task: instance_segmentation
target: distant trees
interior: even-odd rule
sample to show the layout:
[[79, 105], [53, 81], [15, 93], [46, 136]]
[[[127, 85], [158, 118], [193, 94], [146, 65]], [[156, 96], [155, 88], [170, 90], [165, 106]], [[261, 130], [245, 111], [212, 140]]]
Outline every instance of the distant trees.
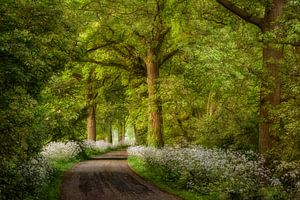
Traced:
[[[246, 73], [255, 74], [255, 78], [245, 80], [253, 94], [259, 92], [259, 99], [254, 95], [246, 97], [248, 91], [244, 91], [245, 100], [236, 98], [236, 103], [246, 104], [251, 107], [248, 117], [252, 119], [250, 124], [245, 126], [251, 126], [252, 133], [250, 137], [253, 143], [255, 139], [256, 127], [255, 123], [259, 124], [259, 150], [264, 155], [271, 147], [278, 135], [275, 130], [281, 120], [275, 119], [273, 110], [279, 109], [282, 95], [282, 71], [285, 65], [284, 48], [288, 45], [298, 46], [296, 28], [290, 24], [297, 19], [291, 12], [296, 9], [296, 3], [291, 1], [255, 1], [253, 5], [243, 1], [216, 0], [219, 4], [245, 21], [256, 26], [260, 30], [246, 30], [245, 26], [241, 23], [235, 35], [227, 32], [238, 28], [237, 21], [226, 12], [221, 12], [214, 2], [204, 1], [183, 1], [151, 0], [146, 2], [133, 1], [129, 3], [124, 1], [103, 1], [99, 2], [89, 1], [83, 6], [82, 10], [94, 16], [91, 30], [86, 41], [86, 55], [82, 61], [93, 63], [103, 67], [109, 66], [124, 70], [147, 84], [149, 120], [147, 141], [148, 145], [159, 146], [165, 145], [163, 127], [170, 131], [163, 122], [163, 102], [161, 92], [166, 92], [160, 87], [163, 82], [168, 80], [170, 73], [178, 78], [188, 72], [195, 72], [210, 73], [204, 70], [190, 70], [196, 67], [200, 68], [211, 64], [206, 70], [225, 63], [231, 68], [224, 74], [218, 71], [220, 79], [216, 77], [216, 81], [234, 80], [229, 74], [240, 74], [232, 68], [240, 61], [246, 63], [246, 60], [254, 63], [247, 63], [246, 72], [238, 78], [249, 75]], [[207, 118], [215, 118], [219, 120], [230, 112], [229, 105], [221, 101], [229, 97], [216, 88], [207, 89], [212, 84], [202, 83], [202, 95], [205, 95]], [[182, 134], [190, 141], [197, 138], [196, 134], [189, 135], [187, 124], [202, 117], [202, 105], [197, 105], [187, 113], [194, 116], [180, 116], [181, 111], [166, 107], [176, 113], [172, 118]], [[237, 33], [246, 34], [253, 47], [239, 45], [236, 38]], [[193, 61], [192, 55], [200, 49], [204, 52], [195, 59], [201, 62], [190, 66]], [[256, 101], [259, 112], [259, 118], [257, 118], [253, 107], [248, 103]], [[182, 87], [188, 90], [191, 85], [187, 80]], [[223, 47], [216, 41], [225, 42], [228, 40], [229, 44]], [[207, 62], [218, 61], [218, 63], [201, 63], [202, 60]], [[242, 56], [234, 62], [233, 56]], [[261, 83], [259, 91], [256, 85], [258, 81]], [[230, 59], [225, 60], [226, 54], [231, 55]], [[164, 68], [170, 68], [169, 73], [164, 72]], [[237, 117], [232, 116], [232, 120], [238, 121]], [[169, 109], [165, 116], [170, 117]], [[190, 128], [198, 125], [189, 124]], [[223, 41], [217, 37], [225, 37]], [[218, 34], [216, 29], [223, 32]], [[257, 54], [261, 48], [261, 55]], [[140, 135], [136, 128], [136, 135]], [[230, 87], [239, 87], [234, 84]], [[227, 140], [232, 142], [232, 137]], [[208, 60], [207, 57], [215, 57]], [[188, 74], [194, 77], [196, 74]], [[230, 106], [235, 107], [234, 102]], [[260, 31], [261, 35], [256, 38]], [[259, 61], [260, 55], [263, 59]], [[264, 66], [261, 71], [260, 66]]]
[[[114, 66], [128, 71], [139, 76], [147, 77], [148, 93], [149, 115], [148, 144], [159, 147], [164, 145], [163, 132], [162, 106], [159, 91], [159, 71], [162, 66], [173, 58], [187, 42], [180, 40], [178, 36], [183, 33], [184, 27], [179, 27], [185, 25], [184, 23], [180, 24], [180, 15], [184, 12], [188, 11], [188, 4], [180, 1], [152, 0], [147, 2], [131, 1], [130, 3], [121, 1], [112, 2], [108, 1], [97, 2], [91, 1], [84, 6], [84, 10], [94, 12], [98, 17], [97, 22], [100, 33], [96, 30], [92, 40], [97, 42], [92, 43], [89, 51], [89, 57], [86, 61], [98, 64], [104, 66]], [[107, 57], [98, 57], [101, 53]], [[116, 6], [120, 9], [115, 10]], [[178, 21], [173, 20], [178, 19]]]

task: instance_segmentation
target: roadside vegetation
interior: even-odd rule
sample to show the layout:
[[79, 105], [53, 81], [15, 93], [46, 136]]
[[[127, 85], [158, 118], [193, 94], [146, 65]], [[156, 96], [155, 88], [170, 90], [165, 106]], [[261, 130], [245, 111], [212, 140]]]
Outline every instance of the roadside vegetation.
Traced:
[[169, 147], [158, 149], [147, 147], [138, 146], [128, 148], [129, 156], [129, 165], [139, 174], [165, 190], [178, 195], [186, 199], [268, 199], [272, 200], [295, 199], [297, 194], [300, 181], [300, 167], [299, 162], [281, 163], [275, 165], [271, 168], [264, 166], [264, 162], [258, 158], [258, 154], [251, 151], [243, 153], [229, 150], [225, 151], [221, 149], [208, 149], [198, 146], [183, 148], [173, 148]]
[[45, 146], [39, 156], [27, 163], [25, 163], [19, 167], [19, 173], [23, 175], [24, 180], [21, 182], [23, 183], [20, 187], [26, 189], [27, 193], [21, 193], [19, 198], [22, 199], [36, 199], [55, 200], [59, 199], [60, 189], [64, 174], [65, 173], [78, 163], [82, 161], [102, 154], [110, 151], [119, 149], [125, 147], [117, 146], [113, 146], [103, 141], [87, 141], [81, 142], [69, 141], [67, 142], [52, 142]]
[[[300, 0], [78, 0], [1, 0], [0, 7], [0, 199], [45, 199], [49, 190], [45, 189], [50, 182], [59, 187], [59, 180], [51, 177], [61, 177], [62, 171], [69, 169], [75, 163], [104, 151], [98, 141], [105, 141], [109, 150], [111, 145], [128, 143], [150, 147], [133, 150], [134, 159], [148, 171], [155, 172], [162, 182], [179, 189], [217, 198], [238, 198], [242, 199], [269, 198], [300, 198], [299, 170], [300, 148]], [[82, 142], [87, 139], [95, 143]]]

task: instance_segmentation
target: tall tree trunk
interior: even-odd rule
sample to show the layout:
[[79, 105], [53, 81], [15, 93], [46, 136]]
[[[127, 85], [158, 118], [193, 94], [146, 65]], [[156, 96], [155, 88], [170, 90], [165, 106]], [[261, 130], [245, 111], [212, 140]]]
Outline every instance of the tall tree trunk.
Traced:
[[108, 143], [112, 144], [113, 140], [112, 133], [112, 124], [110, 120], [109, 122], [109, 126], [108, 139]]
[[[267, 150], [271, 149], [273, 141], [274, 135], [272, 128], [274, 121], [270, 115], [270, 111], [280, 104], [281, 89], [281, 85], [280, 70], [282, 65], [283, 59], [283, 45], [273, 43], [269, 41], [264, 44], [263, 53], [263, 61], [265, 72], [265, 80], [262, 81], [260, 96], [260, 114], [261, 120], [259, 130], [259, 150], [261, 154], [265, 154]], [[284, 6], [284, 0], [274, 0], [272, 5], [268, 8], [266, 8], [263, 27], [262, 28], [263, 33], [274, 32], [278, 27], [276, 20], [282, 15]]]
[[122, 126], [120, 122], [118, 125], [118, 144], [121, 145], [122, 143]]
[[148, 135], [147, 142], [148, 140], [148, 145], [157, 147], [161, 147], [164, 146], [163, 134], [162, 125], [163, 121], [162, 116], [162, 109], [160, 97], [159, 92], [159, 85], [158, 81], [159, 75], [159, 66], [157, 65], [155, 56], [152, 49], [150, 49], [147, 53], [147, 58], [146, 56], [145, 62], [147, 69], [147, 82], [148, 88], [149, 110], [149, 124]]
[[124, 122], [125, 123], [121, 123], [123, 124], [122, 129], [122, 144], [125, 144], [125, 140], [126, 128], [126, 123]]
[[91, 140], [96, 141], [96, 106], [92, 106], [88, 109], [87, 126], [87, 130], [88, 140]]
[[[264, 70], [265, 75], [262, 81], [261, 89], [260, 94], [260, 104], [259, 108], [261, 121], [259, 127], [259, 151], [262, 155], [266, 153], [272, 146], [273, 141], [274, 133], [272, 129], [275, 122], [271, 115], [270, 111], [280, 104], [281, 89], [281, 85], [280, 72], [283, 60], [283, 45], [276, 43], [273, 38], [268, 38], [264, 41], [263, 56]], [[250, 23], [255, 25], [261, 29], [263, 33], [273, 33], [269, 35], [274, 35], [280, 37], [280, 35], [276, 35], [276, 29], [280, 28], [277, 20], [282, 16], [286, 0], [275, 0], [266, 2], [265, 11], [265, 15], [263, 19], [235, 5], [229, 0], [217, 0], [220, 4], [241, 18]]]
[[135, 145], [138, 145], [139, 144], [138, 137], [139, 139], [138, 132], [135, 122], [133, 126], [135, 141]]
[[214, 98], [215, 94], [214, 92], [210, 92], [208, 96], [207, 105], [207, 115], [209, 116], [213, 116], [214, 113], [216, 108], [215, 107]]
[[119, 122], [118, 129], [118, 144], [122, 144], [120, 145], [124, 144], [125, 140], [125, 123], [121, 122]]
[[94, 72], [95, 68], [91, 68], [93, 69], [90, 69], [89, 75], [86, 81], [85, 89], [86, 95], [86, 100], [88, 116], [87, 117], [87, 136], [88, 140], [91, 140], [96, 141], [96, 105], [94, 101], [98, 94], [96, 89], [95, 80], [95, 76]]

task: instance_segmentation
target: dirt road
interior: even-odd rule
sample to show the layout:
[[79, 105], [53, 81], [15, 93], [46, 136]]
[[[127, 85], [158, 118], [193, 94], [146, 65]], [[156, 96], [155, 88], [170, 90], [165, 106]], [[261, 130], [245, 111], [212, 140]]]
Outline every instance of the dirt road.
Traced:
[[177, 200], [180, 199], [160, 190], [159, 189], [143, 180], [133, 172], [130, 169], [127, 164], [127, 155], [126, 151], [115, 151], [103, 155], [91, 160], [82, 162], [77, 165], [65, 175], [61, 189], [61, 200]]

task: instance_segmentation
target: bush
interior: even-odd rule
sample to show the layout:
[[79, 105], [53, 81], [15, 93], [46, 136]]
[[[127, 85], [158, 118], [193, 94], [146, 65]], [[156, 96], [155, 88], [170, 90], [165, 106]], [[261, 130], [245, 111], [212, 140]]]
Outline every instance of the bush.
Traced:
[[278, 196], [278, 192], [282, 194], [281, 197], [286, 196], [279, 178], [272, 175], [271, 170], [263, 166], [263, 161], [258, 159], [258, 155], [252, 152], [247, 152], [247, 154], [242, 154], [237, 152], [220, 150], [221, 149], [205, 149], [199, 146], [191, 148], [165, 148], [159, 149], [137, 146], [139, 147], [132, 147], [128, 149], [129, 155], [141, 157], [146, 162], [149, 167], [156, 168], [159, 176], [161, 176], [167, 182], [173, 183], [177, 187], [197, 192], [203, 194], [216, 193], [227, 194], [228, 198], [253, 199], [259, 198], [266, 193], [261, 192], [261, 188], [272, 188], [272, 193], [266, 194], [269, 196], [273, 194]]
[[284, 186], [285, 189], [290, 193], [297, 193], [300, 188], [300, 161], [293, 161], [291, 162], [281, 161], [277, 163], [275, 163], [274, 170], [274, 174], [281, 182]]
[[69, 142], [52, 142], [47, 145], [44, 147], [42, 152], [40, 153], [48, 159], [53, 160], [68, 160], [76, 157], [81, 151], [80, 145], [76, 142], [72, 141], [67, 141]]
[[52, 142], [45, 146], [40, 154], [22, 161], [11, 159], [4, 160], [0, 162], [0, 199], [39, 199], [40, 194], [44, 191], [52, 178], [56, 173], [55, 163], [60, 162], [71, 161], [69, 160], [79, 161], [83, 159], [80, 155], [81, 154], [88, 151], [97, 154], [111, 147], [111, 145], [103, 141], [99, 141], [95, 142], [91, 141], [85, 141], [81, 143], [70, 141], [66, 142]]

